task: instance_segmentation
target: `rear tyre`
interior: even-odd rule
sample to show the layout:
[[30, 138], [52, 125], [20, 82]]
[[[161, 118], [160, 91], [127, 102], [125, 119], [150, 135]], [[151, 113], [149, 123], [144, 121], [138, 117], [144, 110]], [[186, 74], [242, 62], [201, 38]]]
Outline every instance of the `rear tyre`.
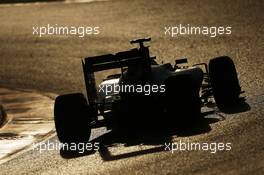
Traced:
[[92, 108], [88, 105], [86, 99], [83, 94], [79, 93], [74, 93], [76, 94], [71, 94], [61, 95], [56, 98], [54, 108], [54, 115], [55, 125], [58, 137], [61, 142], [70, 144], [71, 143], [84, 143], [88, 142], [90, 137], [91, 131], [91, 127], [90, 125], [92, 116], [95, 115]]
[[227, 109], [231, 107], [239, 101], [239, 97], [241, 90], [237, 76], [237, 74], [235, 66], [231, 58], [226, 56], [221, 56], [223, 57], [218, 57], [211, 60], [210, 59], [209, 66], [209, 74], [212, 87], [214, 96], [216, 103], [220, 110], [222, 110]]

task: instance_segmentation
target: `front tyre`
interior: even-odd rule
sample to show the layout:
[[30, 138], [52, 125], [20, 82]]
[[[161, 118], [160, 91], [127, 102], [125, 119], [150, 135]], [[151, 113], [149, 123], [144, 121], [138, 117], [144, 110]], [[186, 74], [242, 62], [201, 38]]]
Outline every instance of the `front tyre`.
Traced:
[[79, 93], [74, 93], [76, 94], [71, 94], [61, 95], [56, 98], [54, 108], [54, 115], [55, 125], [57, 133], [57, 135], [59, 139], [62, 143], [84, 143], [88, 142], [90, 137], [91, 131], [91, 126], [90, 126], [92, 115], [94, 115], [93, 109], [88, 105], [86, 99], [83, 94]]
[[226, 56], [221, 56], [223, 57], [218, 57], [211, 60], [210, 59], [209, 66], [209, 74], [212, 87], [214, 96], [216, 103], [220, 110], [223, 110], [231, 107], [238, 102], [241, 90], [237, 76], [237, 74], [235, 66], [231, 58]]

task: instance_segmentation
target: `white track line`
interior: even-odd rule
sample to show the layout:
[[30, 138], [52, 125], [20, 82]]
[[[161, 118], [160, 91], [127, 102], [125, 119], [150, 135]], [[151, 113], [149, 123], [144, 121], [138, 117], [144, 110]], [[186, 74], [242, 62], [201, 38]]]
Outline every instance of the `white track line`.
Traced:
[[33, 2], [17, 3], [12, 3], [0, 4], [0, 8], [3, 7], [8, 7], [23, 6], [41, 5], [46, 4], [67, 4], [80, 3], [84, 3], [99, 2], [104, 2], [109, 0], [66, 0], [64, 1], [59, 1], [43, 2]]

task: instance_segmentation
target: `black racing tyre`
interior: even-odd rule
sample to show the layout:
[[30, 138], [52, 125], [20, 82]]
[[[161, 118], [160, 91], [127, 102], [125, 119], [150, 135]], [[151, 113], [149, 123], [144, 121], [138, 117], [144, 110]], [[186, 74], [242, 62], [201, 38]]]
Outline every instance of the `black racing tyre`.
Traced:
[[92, 115], [95, 115], [92, 108], [88, 105], [86, 99], [83, 94], [79, 93], [74, 93], [76, 94], [71, 94], [61, 95], [56, 98], [54, 108], [54, 115], [55, 125], [58, 137], [61, 142], [70, 144], [71, 143], [84, 143], [88, 142], [90, 137], [91, 131], [91, 125], [90, 127], [91, 119]]
[[239, 97], [241, 90], [238, 79], [236, 69], [234, 63], [230, 57], [226, 56], [221, 56], [223, 57], [218, 57], [210, 60], [209, 65], [209, 72], [210, 80], [212, 87], [214, 98], [218, 107], [221, 109], [224, 109], [232, 107], [239, 99]]
[[167, 111], [169, 116], [171, 116], [172, 117], [168, 120], [177, 121], [188, 121], [199, 118], [201, 111], [201, 101], [199, 96], [199, 92], [197, 91], [195, 87], [195, 83], [189, 74], [184, 74], [180, 75], [177, 75], [169, 77], [165, 82], [166, 89], [165, 94], [165, 107]]

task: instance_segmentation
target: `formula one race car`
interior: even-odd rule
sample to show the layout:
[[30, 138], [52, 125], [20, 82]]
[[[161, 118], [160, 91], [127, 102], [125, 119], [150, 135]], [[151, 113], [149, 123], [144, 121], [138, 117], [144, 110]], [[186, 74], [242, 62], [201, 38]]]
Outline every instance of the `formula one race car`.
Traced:
[[[169, 63], [163, 64], [156, 64], [155, 57], [151, 57], [149, 53], [149, 47], [144, 46], [144, 42], [149, 42], [151, 38], [134, 40], [129, 43], [134, 44], [139, 44], [139, 48], [117, 53], [85, 58], [82, 62], [87, 95], [87, 100], [84, 95], [80, 93], [61, 95], [56, 98], [54, 110], [56, 131], [60, 141], [64, 143], [79, 143], [88, 142], [92, 128], [96, 128], [105, 126], [110, 129], [121, 131], [129, 128], [136, 130], [147, 126], [153, 129], [164, 126], [169, 127], [173, 127], [176, 122], [187, 121], [192, 121], [200, 116], [201, 111], [201, 107], [209, 102], [215, 102], [219, 109], [223, 110], [231, 107], [239, 101], [240, 97], [241, 91], [234, 63], [229, 57], [225, 56], [218, 57], [210, 60], [209, 65], [202, 63], [191, 66], [186, 66], [187, 59], [178, 59], [174, 66]], [[120, 73], [108, 76], [97, 86], [94, 72], [120, 68]]]

